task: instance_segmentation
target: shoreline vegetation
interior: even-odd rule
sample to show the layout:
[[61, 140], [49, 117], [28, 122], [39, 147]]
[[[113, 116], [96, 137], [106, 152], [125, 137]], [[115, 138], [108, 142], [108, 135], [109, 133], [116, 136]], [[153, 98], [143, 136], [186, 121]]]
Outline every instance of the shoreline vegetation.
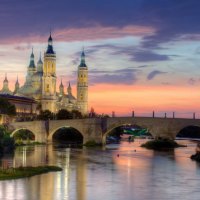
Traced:
[[101, 143], [97, 143], [95, 140], [92, 140], [88, 141], [81, 146], [90, 147], [98, 147], [103, 145]]
[[21, 146], [29, 146], [40, 145], [44, 145], [48, 144], [44, 142], [30, 141], [16, 141], [15, 144], [16, 147]]
[[196, 153], [190, 156], [192, 157], [189, 157], [193, 160], [198, 161], [196, 162], [200, 162], [200, 143], [198, 143], [196, 149]]
[[11, 139], [10, 134], [6, 129], [6, 128], [0, 125], [0, 159], [5, 153], [9, 154], [13, 153], [15, 148], [15, 143], [14, 138], [12, 138]]
[[42, 174], [44, 173], [53, 172], [62, 171], [62, 168], [55, 166], [40, 166], [36, 167], [22, 167], [14, 168], [0, 169], [0, 181], [7, 180], [23, 178], [29, 177]]
[[140, 146], [145, 148], [159, 151], [168, 150], [180, 147], [187, 147], [187, 146], [179, 144], [173, 140], [169, 139], [157, 139], [149, 141], [148, 141]]
[[196, 152], [196, 154], [191, 155], [190, 159], [191, 157], [191, 159], [196, 161], [199, 162], [200, 162], [200, 152]]

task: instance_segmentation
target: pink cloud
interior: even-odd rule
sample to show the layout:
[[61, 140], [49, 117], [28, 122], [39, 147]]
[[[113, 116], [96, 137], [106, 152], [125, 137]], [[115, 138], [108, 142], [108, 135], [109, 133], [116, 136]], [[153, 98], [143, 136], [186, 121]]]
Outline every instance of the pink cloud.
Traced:
[[[130, 25], [132, 26], [126, 26], [121, 28], [111, 27], [105, 27], [99, 26], [87, 28], [73, 28], [57, 29], [53, 31], [53, 38], [60, 42], [64, 41], [69, 42], [75, 41], [94, 40], [100, 39], [117, 38], [128, 36], [142, 36], [151, 35], [155, 33], [155, 29], [151, 27], [141, 26], [136, 26]], [[1, 40], [1, 43], [5, 44], [16, 43], [22, 43], [27, 42], [25, 43], [42, 42], [46, 42], [48, 36], [47, 35], [43, 35], [29, 34], [31, 35], [27, 35], [27, 37], [23, 37], [17, 36], [19, 37], [13, 37]]]

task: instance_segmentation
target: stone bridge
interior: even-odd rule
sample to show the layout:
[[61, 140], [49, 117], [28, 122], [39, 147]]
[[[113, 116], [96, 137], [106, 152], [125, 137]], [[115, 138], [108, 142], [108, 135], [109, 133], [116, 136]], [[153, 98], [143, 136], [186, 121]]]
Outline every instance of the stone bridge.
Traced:
[[153, 137], [162, 137], [174, 139], [179, 132], [181, 130], [186, 127], [191, 125], [200, 127], [200, 119], [193, 119], [171, 118], [160, 118], [138, 117], [115, 117], [111, 118], [92, 118], [82, 119], [60, 120], [41, 121], [23, 122], [14, 122], [9, 125], [9, 129], [12, 131], [12, 137], [19, 129], [27, 129], [31, 131], [35, 136], [35, 140], [39, 142], [51, 142], [54, 133], [59, 129], [65, 127], [70, 127], [75, 129], [81, 133], [84, 139], [84, 143], [91, 140], [95, 140], [96, 142], [101, 143], [101, 142], [105, 143], [106, 135], [113, 129], [120, 126], [125, 125], [137, 125], [143, 128], [147, 128], [150, 133], [151, 133]]

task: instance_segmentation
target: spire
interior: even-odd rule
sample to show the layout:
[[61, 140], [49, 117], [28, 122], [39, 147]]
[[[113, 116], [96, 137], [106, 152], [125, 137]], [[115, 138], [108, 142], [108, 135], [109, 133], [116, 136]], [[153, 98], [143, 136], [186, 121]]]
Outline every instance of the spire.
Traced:
[[33, 49], [32, 47], [32, 52], [30, 57], [30, 61], [29, 68], [35, 68], [34, 56]]
[[34, 56], [33, 51], [33, 47], [32, 46], [32, 51], [31, 56], [35, 57]]
[[62, 78], [61, 77], [61, 82], [59, 88], [61, 97], [63, 94], [64, 96], [64, 87], [62, 82]]
[[70, 95], [72, 94], [72, 90], [70, 82], [69, 83], [67, 90], [69, 96]]
[[54, 41], [52, 39], [51, 32], [50, 30], [50, 35], [48, 41], [49, 44], [52, 45], [52, 41]]
[[7, 75], [7, 73], [5, 73], [5, 78], [3, 82], [3, 87], [1, 91], [0, 90], [0, 94], [12, 94], [12, 93], [9, 89]]
[[85, 56], [84, 47], [83, 47], [81, 55], [81, 61], [79, 67], [87, 67], [85, 61]]
[[50, 30], [50, 35], [48, 39], [48, 45], [47, 49], [46, 54], [55, 54], [55, 53], [53, 49], [53, 40], [51, 35], [51, 31]]
[[40, 51], [39, 61], [38, 59], [38, 64], [43, 64], [41, 57], [41, 53]]
[[16, 84], [19, 84], [18, 78], [18, 74], [17, 77]]
[[41, 50], [40, 52], [40, 56], [39, 60], [42, 61], [41, 56]]
[[4, 83], [7, 82], [8, 84], [7, 73], [5, 73], [5, 76]]
[[18, 91], [20, 86], [19, 85], [18, 76], [17, 74], [17, 79], [15, 84], [15, 88], [13, 93], [16, 94]]
[[62, 78], [61, 79], [60, 87], [63, 87]]
[[38, 59], [37, 66], [37, 71], [39, 72], [43, 72], [43, 64], [41, 56], [41, 52], [40, 51], [39, 61]]

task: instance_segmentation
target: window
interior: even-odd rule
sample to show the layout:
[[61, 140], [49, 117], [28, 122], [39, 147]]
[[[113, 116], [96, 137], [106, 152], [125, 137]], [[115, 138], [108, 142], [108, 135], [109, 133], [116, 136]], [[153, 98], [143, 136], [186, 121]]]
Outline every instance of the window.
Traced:
[[46, 88], [46, 92], [49, 92], [49, 84], [47, 84]]

